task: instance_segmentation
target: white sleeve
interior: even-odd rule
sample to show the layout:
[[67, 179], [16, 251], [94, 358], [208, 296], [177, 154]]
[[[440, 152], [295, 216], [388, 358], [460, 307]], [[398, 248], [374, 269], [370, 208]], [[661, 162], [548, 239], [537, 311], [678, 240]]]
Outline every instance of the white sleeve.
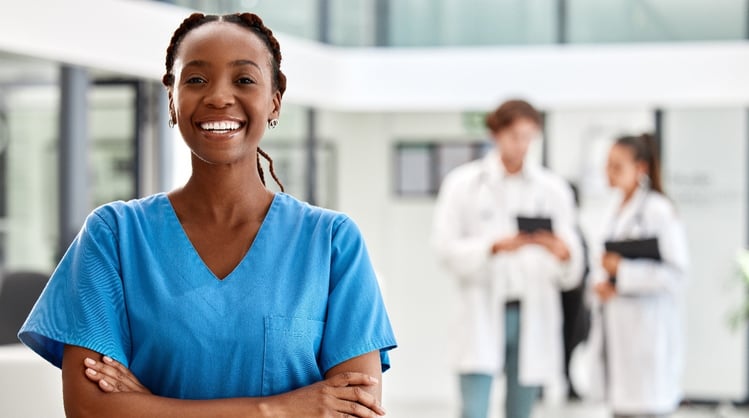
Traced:
[[464, 179], [449, 174], [444, 180], [438, 196], [434, 211], [432, 237], [432, 245], [439, 259], [448, 270], [462, 280], [484, 280], [486, 275], [477, 274], [488, 265], [491, 255], [492, 240], [484, 236], [471, 236], [466, 231], [465, 225], [470, 215], [466, 209], [468, 204], [476, 199], [470, 199]]
[[573, 194], [571, 188], [560, 185], [561, 189], [555, 194], [559, 196], [556, 200], [553, 215], [554, 232], [566, 245], [570, 254], [570, 258], [565, 261], [557, 261], [560, 272], [558, 276], [558, 285], [563, 290], [569, 290], [579, 285], [583, 277], [585, 265], [585, 256], [581, 238], [581, 233], [577, 227], [577, 220]]

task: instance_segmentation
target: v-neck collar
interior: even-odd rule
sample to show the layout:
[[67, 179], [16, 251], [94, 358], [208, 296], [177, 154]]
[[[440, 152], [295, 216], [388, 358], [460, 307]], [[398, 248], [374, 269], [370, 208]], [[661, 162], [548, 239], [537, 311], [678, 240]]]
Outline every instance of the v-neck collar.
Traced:
[[[237, 264], [233, 267], [232, 271], [222, 279], [217, 277], [215, 273], [209, 268], [194, 246], [183, 227], [169, 198], [166, 193], [161, 193], [162, 200], [164, 205], [169, 229], [173, 231], [174, 239], [179, 243], [171, 243], [179, 246], [178, 247], [181, 253], [190, 260], [189, 264], [198, 268], [206, 274], [216, 283], [227, 283], [235, 276], [254, 254], [260, 251], [266, 241], [265, 234], [266, 225], [270, 224], [278, 209], [279, 201], [279, 193], [274, 193], [273, 199], [253, 241], [247, 251]], [[190, 275], [194, 276], [196, 271], [192, 271]]]

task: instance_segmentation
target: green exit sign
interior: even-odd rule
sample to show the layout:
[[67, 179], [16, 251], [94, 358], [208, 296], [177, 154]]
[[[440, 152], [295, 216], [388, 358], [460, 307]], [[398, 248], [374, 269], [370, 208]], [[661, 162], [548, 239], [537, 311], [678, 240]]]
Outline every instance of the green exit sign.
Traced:
[[462, 115], [463, 126], [466, 131], [471, 134], [483, 135], [486, 134], [487, 129], [485, 123], [485, 119], [488, 113], [486, 112], [464, 112]]

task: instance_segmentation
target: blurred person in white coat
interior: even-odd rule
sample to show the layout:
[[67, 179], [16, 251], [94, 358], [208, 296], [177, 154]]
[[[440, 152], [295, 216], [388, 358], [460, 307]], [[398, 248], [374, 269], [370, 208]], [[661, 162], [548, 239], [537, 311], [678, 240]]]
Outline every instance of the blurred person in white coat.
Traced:
[[[681, 399], [680, 380], [682, 375], [684, 350], [682, 320], [683, 298], [688, 260], [687, 242], [684, 230], [673, 205], [663, 192], [655, 139], [650, 135], [620, 137], [610, 149], [607, 166], [608, 181], [619, 193], [602, 227], [598, 244], [599, 255], [591, 273], [593, 323], [588, 348], [589, 396], [606, 400], [615, 417], [665, 417], [677, 409]], [[661, 260], [642, 258], [624, 258], [615, 252], [604, 252], [604, 241], [656, 239]]]
[[[531, 142], [541, 134], [541, 116], [528, 102], [512, 99], [488, 115], [486, 122], [497, 147], [483, 158], [460, 166], [448, 174], [442, 184], [435, 210], [432, 239], [437, 255], [449, 271], [458, 279], [460, 310], [453, 332], [462, 401], [462, 418], [485, 418], [488, 414], [492, 380], [497, 374], [505, 371], [507, 378], [505, 413], [506, 418], [528, 418], [541, 388], [563, 385], [564, 379], [561, 290], [575, 287], [581, 280], [583, 265], [582, 244], [575, 228], [576, 219], [572, 190], [567, 182], [544, 168], [525, 161]], [[552, 232], [520, 233], [517, 216], [551, 218]]]

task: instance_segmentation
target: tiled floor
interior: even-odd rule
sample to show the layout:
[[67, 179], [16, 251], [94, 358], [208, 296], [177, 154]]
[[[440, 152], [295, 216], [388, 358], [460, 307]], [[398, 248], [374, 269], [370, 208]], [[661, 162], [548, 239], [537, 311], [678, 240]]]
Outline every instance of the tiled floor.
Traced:
[[[610, 416], [603, 407], [579, 403], [569, 403], [569, 404], [551, 407], [539, 405], [534, 412], [533, 418], [609, 418]], [[455, 408], [431, 405], [402, 403], [394, 403], [386, 406], [388, 410], [387, 418], [458, 418], [459, 416]], [[749, 410], [734, 408], [730, 406], [711, 407], [703, 406], [692, 406], [683, 408], [671, 418], [749, 418]], [[502, 418], [502, 414], [494, 410], [491, 418]]]

